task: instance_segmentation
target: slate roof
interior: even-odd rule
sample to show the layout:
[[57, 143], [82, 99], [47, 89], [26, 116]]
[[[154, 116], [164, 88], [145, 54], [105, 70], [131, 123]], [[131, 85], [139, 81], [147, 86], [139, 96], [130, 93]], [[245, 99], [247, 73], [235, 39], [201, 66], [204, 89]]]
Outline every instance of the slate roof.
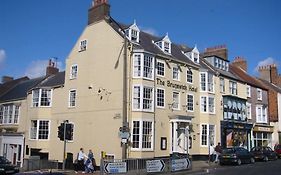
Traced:
[[0, 85], [0, 97], [2, 96], [12, 88], [14, 87], [19, 83], [26, 80], [30, 80], [29, 79], [26, 75], [25, 77], [22, 77], [8, 82], [1, 84]]
[[49, 87], [51, 88], [60, 86], [64, 85], [65, 79], [65, 71], [61, 72], [56, 73], [58, 74], [51, 75], [44, 80], [39, 84], [36, 87], [40, 88]]
[[35, 86], [45, 79], [47, 77], [43, 76], [45, 77], [41, 77], [33, 79], [28, 80], [21, 82], [18, 84], [13, 88], [7, 92], [7, 93], [0, 97], [0, 102], [4, 102], [16, 100], [22, 99], [26, 97], [27, 95], [28, 90]]
[[258, 78], [259, 81], [270, 90], [277, 91], [275, 92], [281, 93], [281, 88], [265, 80]]
[[246, 72], [242, 69], [241, 68], [230, 64], [229, 66], [229, 70], [234, 74], [238, 76], [242, 79], [248, 84], [254, 87], [259, 88], [266, 90], [268, 89], [260, 82], [260, 81], [253, 77], [247, 74], [247, 72]]
[[[199, 68], [200, 65], [195, 63], [192, 61], [181, 52], [186, 52], [190, 51], [193, 49], [186, 46], [173, 43], [172, 41], [171, 46], [171, 54], [167, 54], [162, 51], [157, 45], [153, 43], [159, 41], [163, 39], [163, 37], [157, 37], [143, 31], [140, 31], [139, 38], [139, 43], [134, 43], [134, 48], [137, 49], [142, 49], [148, 52], [150, 52], [156, 55], [161, 56], [168, 59], [171, 59], [182, 62], [194, 67]], [[123, 37], [124, 34], [121, 32], [130, 27], [130, 26], [117, 22], [112, 18], [110, 17], [111, 18], [106, 21], [113, 27], [113, 29]]]

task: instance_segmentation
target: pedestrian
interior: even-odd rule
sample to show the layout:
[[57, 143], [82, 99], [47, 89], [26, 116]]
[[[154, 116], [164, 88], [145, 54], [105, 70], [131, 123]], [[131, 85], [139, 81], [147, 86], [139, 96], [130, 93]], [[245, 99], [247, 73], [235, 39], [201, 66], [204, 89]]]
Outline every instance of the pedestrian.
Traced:
[[211, 144], [210, 147], [210, 155], [209, 160], [210, 162], [214, 162], [215, 160], [215, 150], [213, 144]]
[[221, 149], [220, 141], [215, 148], [216, 157], [215, 161], [217, 164], [219, 157], [219, 156], [222, 152], [222, 147]]
[[95, 169], [94, 168], [94, 163], [93, 165], [94, 157], [92, 150], [90, 149], [88, 154], [87, 159], [85, 162], [85, 172], [88, 173], [93, 173]]
[[78, 170], [84, 171], [84, 163], [86, 156], [83, 149], [84, 148], [80, 148], [80, 150], [77, 156], [77, 158]]

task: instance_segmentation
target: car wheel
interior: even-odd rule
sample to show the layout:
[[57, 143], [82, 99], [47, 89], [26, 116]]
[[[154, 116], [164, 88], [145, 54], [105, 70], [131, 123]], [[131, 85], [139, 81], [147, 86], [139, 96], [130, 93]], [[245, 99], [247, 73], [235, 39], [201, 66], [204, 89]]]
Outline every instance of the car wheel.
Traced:
[[255, 163], [255, 159], [253, 158], [251, 158], [250, 161], [251, 164]]
[[265, 163], [266, 162], [269, 160], [267, 156], [265, 156], [264, 159]]
[[239, 159], [238, 158], [237, 163], [238, 166], [242, 164], [241, 159]]

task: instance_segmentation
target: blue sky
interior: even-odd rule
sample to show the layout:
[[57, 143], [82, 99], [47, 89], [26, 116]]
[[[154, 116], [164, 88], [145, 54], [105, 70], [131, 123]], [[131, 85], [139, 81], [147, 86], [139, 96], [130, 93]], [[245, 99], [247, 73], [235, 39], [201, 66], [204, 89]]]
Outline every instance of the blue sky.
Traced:
[[[131, 24], [135, 20], [141, 29], [159, 36], [164, 36], [168, 31], [171, 41], [180, 44], [186, 44], [191, 47], [197, 45], [200, 51], [204, 51], [205, 48], [224, 44], [228, 47], [229, 53], [229, 59], [231, 62], [235, 56], [242, 56], [248, 60], [248, 68], [250, 74], [257, 75], [255, 70], [257, 66], [266, 64], [275, 63], [279, 65], [279, 71], [280, 73], [281, 55], [281, 1], [277, 0], [176, 0], [170, 1], [166, 0], [109, 0], [111, 7], [111, 16], [117, 21], [127, 24]], [[15, 78], [27, 75], [31, 77], [35, 77], [44, 74], [45, 69], [48, 59], [54, 57], [58, 58], [59, 67], [63, 70], [65, 66], [65, 60], [77, 39], [87, 24], [87, 13], [92, 1], [92, 0], [0, 0], [0, 78], [4, 75], [14, 76]]]

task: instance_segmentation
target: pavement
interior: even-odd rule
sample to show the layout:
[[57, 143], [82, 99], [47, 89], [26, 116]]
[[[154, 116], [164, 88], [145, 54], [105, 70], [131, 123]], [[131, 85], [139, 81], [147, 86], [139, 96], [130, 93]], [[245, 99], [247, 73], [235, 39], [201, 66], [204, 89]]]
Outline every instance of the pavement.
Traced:
[[[209, 172], [211, 169], [215, 169], [219, 167], [220, 165], [217, 163], [205, 161], [192, 161], [192, 169], [183, 171], [173, 172], [167, 172], [164, 174], [173, 174], [177, 175], [184, 174], [197, 174], [205, 172]], [[64, 175], [81, 175], [92, 174], [90, 175], [100, 174], [100, 171], [96, 171], [93, 173], [85, 173], [81, 171], [77, 172], [76, 172], [72, 170], [51, 170], [53, 171], [47, 170], [39, 170], [37, 171], [28, 172], [16, 173], [19, 175], [23, 175], [30, 174], [34, 175], [35, 174], [41, 174]]]

